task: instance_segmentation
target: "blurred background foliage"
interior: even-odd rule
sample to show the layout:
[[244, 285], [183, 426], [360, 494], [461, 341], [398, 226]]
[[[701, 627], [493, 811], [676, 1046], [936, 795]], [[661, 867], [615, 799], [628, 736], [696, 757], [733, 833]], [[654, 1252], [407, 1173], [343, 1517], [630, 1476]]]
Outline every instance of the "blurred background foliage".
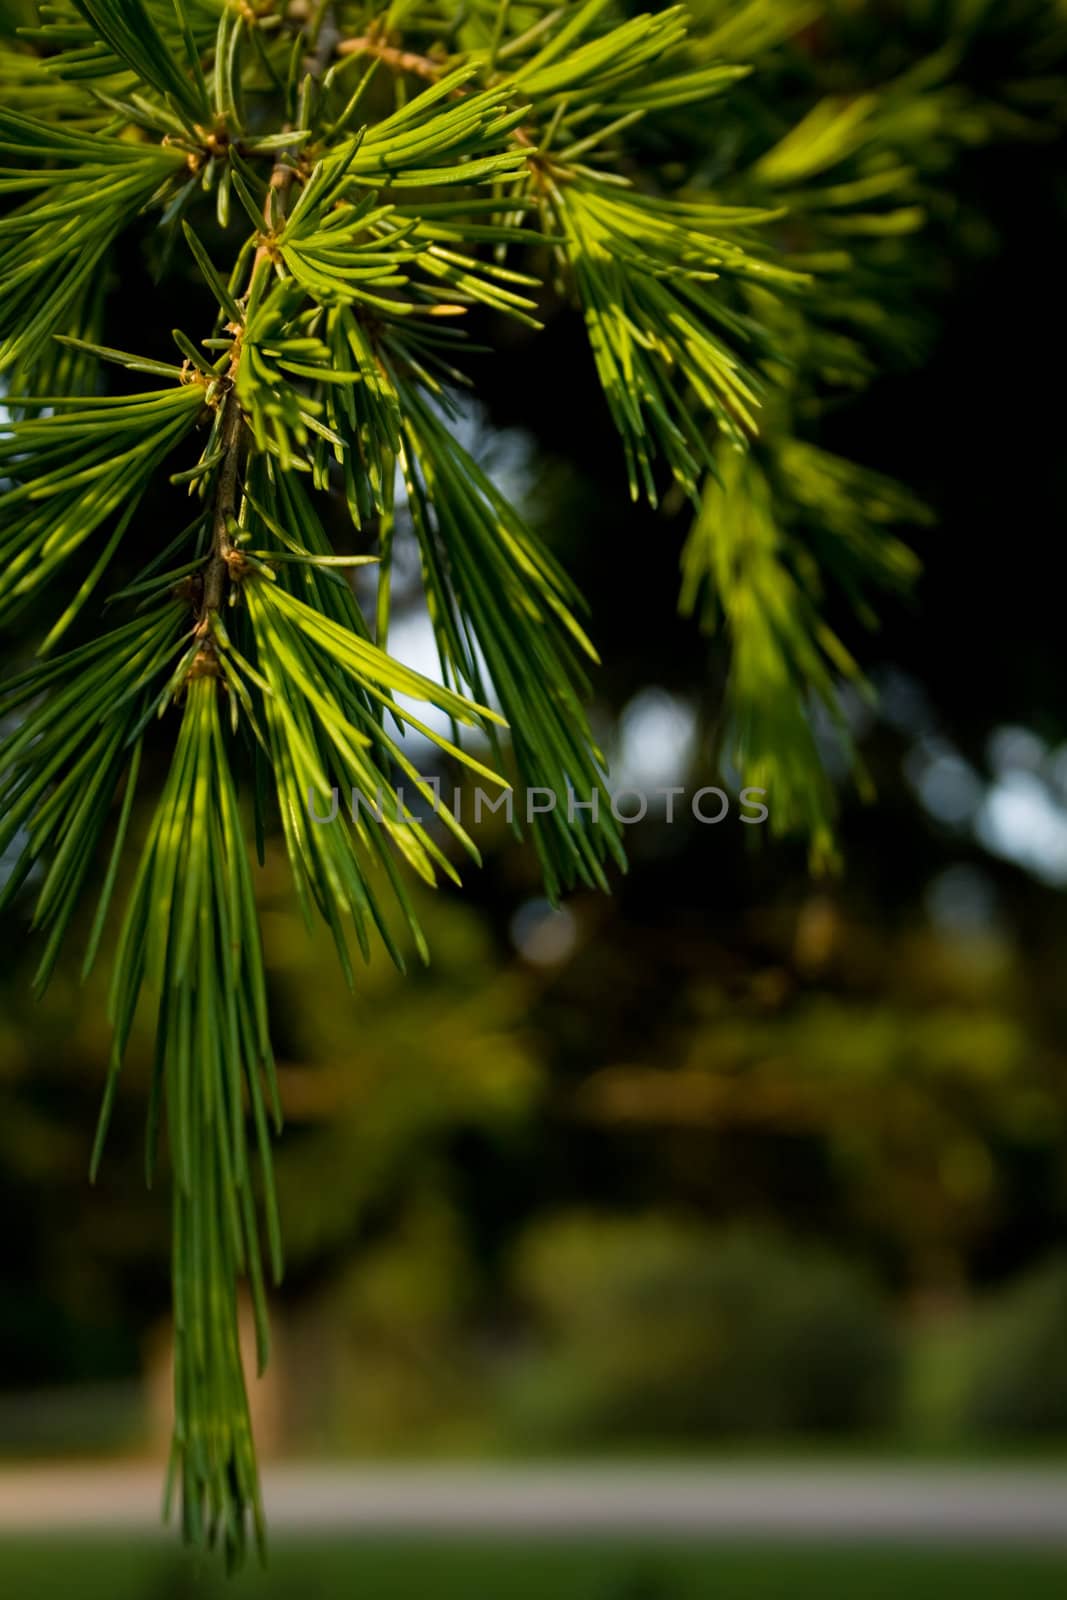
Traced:
[[[796, 538], [838, 551], [841, 594], [825, 596], [830, 623], [879, 691], [876, 700], [835, 679], [835, 698], [871, 783], [856, 791], [827, 715], [802, 703], [840, 809], [840, 873], [813, 881], [803, 843], [768, 839], [767, 830], [651, 815], [626, 831], [632, 867], [608, 899], [580, 893], [554, 912], [538, 897], [536, 863], [495, 817], [478, 827], [486, 867], [418, 907], [435, 960], [403, 980], [377, 955], [349, 995], [322, 940], [306, 934], [272, 852], [259, 881], [287, 1130], [277, 1160], [288, 1255], [268, 1442], [286, 1451], [389, 1452], [687, 1449], [757, 1441], [889, 1440], [906, 1449], [1060, 1444], [1067, 1436], [1061, 1336], [1067, 1313], [1067, 990], [1067, 687], [1055, 537], [1065, 498], [1060, 406], [1047, 386], [1065, 347], [1056, 247], [1064, 216], [1063, 119], [1067, 8], [1050, 0], [890, 0], [874, 4], [694, 0], [720, 24], [715, 50], [760, 68], [708, 121], [700, 108], [679, 113], [669, 132], [680, 175], [698, 158], [713, 174], [752, 169], [774, 199], [794, 198], [786, 130], [806, 115], [826, 121], [824, 215], [795, 214], [796, 250], [838, 226], [834, 185], [868, 185], [875, 212], [838, 230], [858, 266], [845, 301], [827, 280], [820, 383], [790, 394], [793, 413], [753, 456]], [[92, 1190], [84, 1174], [108, 1047], [100, 993], [79, 985], [73, 956], [36, 1007], [19, 907], [5, 919], [0, 1036], [0, 1383], [0, 1437], [12, 1450], [131, 1448], [146, 1440], [142, 1380], [160, 1368], [167, 1298], [165, 1198], [142, 1190], [139, 1144], [149, 1063], [147, 1029], [130, 1055], [104, 1174]], [[596, 712], [620, 786], [712, 784], [727, 658], [722, 638], [676, 616], [680, 563], [693, 564], [692, 514], [669, 496], [658, 512], [628, 502], [577, 314], [556, 302], [523, 359], [534, 380], [516, 389], [505, 356], [481, 362], [469, 429], [481, 460], [522, 490], [526, 511], [588, 594], [600, 655]], [[849, 606], [850, 548], [873, 524], [899, 527], [898, 565], [925, 569], [910, 598], [881, 604], [881, 631], [868, 633]], [[168, 308], [111, 295], [106, 343], [135, 318], [148, 352], [167, 344]], [[429, 642], [398, 613], [393, 645], [424, 666]], [[527, 335], [511, 325], [493, 331], [504, 348]]]

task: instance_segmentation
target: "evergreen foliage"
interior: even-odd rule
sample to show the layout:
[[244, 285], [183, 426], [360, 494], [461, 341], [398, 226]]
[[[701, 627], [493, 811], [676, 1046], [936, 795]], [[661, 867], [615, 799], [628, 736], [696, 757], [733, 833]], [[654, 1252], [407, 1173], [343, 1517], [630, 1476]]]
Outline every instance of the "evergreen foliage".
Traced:
[[[164, 1124], [174, 1185], [175, 1467], [188, 1537], [223, 1541], [234, 1559], [263, 1527], [236, 1325], [238, 1280], [249, 1282], [261, 1364], [268, 1349], [262, 1250], [277, 1281], [283, 1259], [270, 1175], [270, 1127], [279, 1127], [249, 839], [280, 823], [301, 904], [328, 924], [346, 971], [376, 930], [402, 965], [396, 919], [425, 956], [404, 883], [408, 869], [429, 883], [457, 873], [402, 735], [412, 727], [489, 784], [543, 786], [579, 802], [536, 817], [531, 829], [551, 896], [579, 883], [603, 886], [623, 854], [585, 704], [594, 654], [572, 583], [453, 435], [458, 391], [476, 369], [464, 325], [538, 327], [554, 292], [578, 306], [634, 498], [691, 500], [695, 518], [683, 559], [682, 607], [730, 642], [722, 760], [773, 795], [772, 825], [808, 835], [816, 859], [831, 855], [833, 799], [812, 728], [813, 700], [841, 721], [840, 684], [861, 670], [820, 609], [834, 585], [869, 619], [869, 589], [910, 582], [916, 562], [893, 528], [924, 513], [901, 488], [818, 448], [811, 425], [834, 390], [867, 382], [883, 353], [914, 336], [899, 302], [902, 254], [952, 148], [982, 133], [982, 113], [953, 94], [946, 60], [863, 97], [818, 97], [798, 125], [781, 127], [772, 105], [775, 76], [816, 4], [695, 2], [634, 15], [608, 0], [395, 0], [386, 8], [340, 0], [57, 0], [1, 7], [0, 362], [10, 416], [0, 435], [0, 616], [38, 656], [4, 691], [0, 839], [18, 850], [4, 899], [31, 887], [44, 986], [99, 860], [105, 864], [85, 961], [97, 957], [113, 899], [122, 899], [110, 986], [114, 1044], [93, 1164], [95, 1172], [134, 1014], [144, 992], [159, 1015], [146, 1169]], [[171, 359], [101, 346], [102, 307], [120, 247], [175, 305]], [[432, 683], [388, 654], [399, 493], [415, 539], [444, 681]], [[139, 846], [131, 825], [145, 741], [162, 721], [170, 766]], [[160, 548], [141, 507], [164, 492], [190, 502], [181, 533]], [[132, 581], [104, 594], [121, 543], [141, 561]], [[363, 803], [318, 827], [336, 786]], [[478, 856], [460, 821], [440, 806], [440, 823], [465, 853]], [[432, 732], [412, 701], [446, 713], [454, 736]], [[348, 575], [369, 561], [377, 576], [372, 600]], [[54, 590], [63, 603], [35, 630]]]

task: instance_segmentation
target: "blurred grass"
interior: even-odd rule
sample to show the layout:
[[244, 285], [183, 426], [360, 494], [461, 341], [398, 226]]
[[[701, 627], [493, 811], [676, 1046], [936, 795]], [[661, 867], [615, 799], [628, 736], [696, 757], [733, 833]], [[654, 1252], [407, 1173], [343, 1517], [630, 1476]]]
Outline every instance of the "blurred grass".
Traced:
[[1067, 1590], [1067, 1551], [967, 1550], [868, 1545], [828, 1549], [817, 1546], [669, 1546], [621, 1541], [509, 1541], [370, 1538], [358, 1541], [284, 1541], [272, 1549], [266, 1572], [252, 1567], [228, 1584], [218, 1565], [185, 1559], [153, 1539], [18, 1539], [0, 1540], [0, 1581], [4, 1592], [29, 1600], [74, 1595], [83, 1600], [213, 1600], [224, 1595], [274, 1600], [297, 1593], [306, 1600], [362, 1593], [376, 1600], [472, 1600], [479, 1596], [524, 1600], [766, 1600], [786, 1594], [822, 1600], [899, 1600], [940, 1600], [952, 1593], [974, 1600], [1059, 1599]]

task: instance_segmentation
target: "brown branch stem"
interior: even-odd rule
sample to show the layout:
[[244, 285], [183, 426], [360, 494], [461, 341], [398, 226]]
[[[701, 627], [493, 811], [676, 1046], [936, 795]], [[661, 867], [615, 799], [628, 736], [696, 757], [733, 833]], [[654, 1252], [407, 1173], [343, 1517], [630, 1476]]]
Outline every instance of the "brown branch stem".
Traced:
[[211, 613], [219, 611], [223, 603], [231, 562], [236, 554], [230, 531], [230, 520], [236, 515], [238, 482], [240, 470], [244, 427], [244, 419], [231, 376], [222, 404], [221, 443], [224, 452], [215, 489], [212, 530], [212, 550], [204, 575], [203, 590], [197, 627], [197, 634], [205, 637], [209, 635]]
[[430, 58], [395, 46], [369, 35], [340, 40], [336, 46], [336, 54], [341, 55], [367, 54], [378, 58], [395, 71], [405, 71], [432, 81], [440, 77], [445, 68]]

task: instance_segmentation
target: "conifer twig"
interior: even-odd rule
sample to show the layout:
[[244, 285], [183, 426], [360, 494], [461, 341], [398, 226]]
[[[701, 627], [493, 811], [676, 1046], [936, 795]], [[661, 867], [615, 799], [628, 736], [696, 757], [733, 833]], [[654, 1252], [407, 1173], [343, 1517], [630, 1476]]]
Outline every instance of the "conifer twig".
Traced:
[[[231, 540], [230, 525], [237, 512], [237, 490], [246, 428], [234, 381], [240, 357], [240, 329], [235, 329], [235, 348], [223, 404], [221, 448], [223, 452], [215, 498], [212, 531], [212, 551], [204, 580], [197, 634], [207, 636], [210, 626], [210, 614], [222, 608], [227, 577], [233, 575], [240, 558]], [[285, 198], [295, 172], [284, 154], [273, 166], [264, 205], [264, 220], [267, 230], [255, 250], [250, 282], [271, 254], [271, 233], [284, 212]], [[321, 13], [314, 48], [304, 60], [309, 77], [320, 78], [340, 40], [331, 4], [327, 2]]]
[[226, 393], [222, 401], [223, 413], [221, 430], [223, 455], [220, 463], [214, 503], [212, 529], [212, 551], [205, 574], [197, 633], [207, 637], [210, 627], [210, 614], [220, 610], [224, 600], [226, 581], [236, 554], [230, 534], [230, 524], [236, 513], [238, 480], [245, 423], [231, 375]]

